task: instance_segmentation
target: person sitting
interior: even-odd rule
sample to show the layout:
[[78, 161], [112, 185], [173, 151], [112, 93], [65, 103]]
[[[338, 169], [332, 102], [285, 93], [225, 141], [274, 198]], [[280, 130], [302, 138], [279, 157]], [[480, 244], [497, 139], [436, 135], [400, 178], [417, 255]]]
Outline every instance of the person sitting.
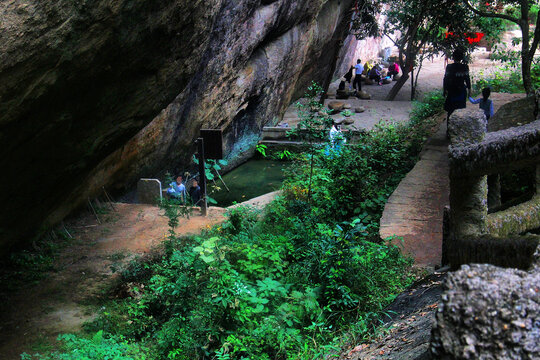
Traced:
[[201, 196], [201, 192], [199, 184], [198, 186], [198, 181], [195, 179], [193, 179], [192, 184], [189, 190], [189, 192], [192, 202], [194, 206], [200, 206]]
[[183, 203], [185, 200], [185, 193], [186, 191], [185, 186], [182, 182], [183, 180], [182, 176], [178, 176], [175, 182], [173, 182], [169, 184], [169, 188], [167, 189], [167, 193], [171, 199], [179, 200]]
[[392, 76], [392, 79], [395, 79], [395, 76], [399, 74], [400, 68], [398, 63], [396, 62], [392, 62], [388, 69], [388, 73], [387, 74], [388, 76]]
[[330, 130], [329, 136], [331, 147], [338, 151], [341, 147], [342, 144], [343, 146], [346, 142], [346, 140], [341, 130], [341, 121], [339, 120], [334, 119], [332, 128]]
[[337, 94], [336, 98], [340, 99], [344, 99], [348, 98], [349, 94], [349, 93], [346, 89], [346, 82], [350, 83], [349, 84], [349, 91], [351, 88], [351, 80], [353, 76], [353, 73], [354, 67], [351, 66], [349, 70], [345, 75], [340, 78], [340, 82], [336, 93]]
[[381, 84], [381, 80], [380, 65], [375, 65], [369, 72], [368, 76], [370, 80], [376, 81], [380, 86]]
[[363, 74], [367, 76], [368, 75], [370, 70], [372, 69], [373, 65], [368, 61], [366, 61], [364, 65], [364, 69]]

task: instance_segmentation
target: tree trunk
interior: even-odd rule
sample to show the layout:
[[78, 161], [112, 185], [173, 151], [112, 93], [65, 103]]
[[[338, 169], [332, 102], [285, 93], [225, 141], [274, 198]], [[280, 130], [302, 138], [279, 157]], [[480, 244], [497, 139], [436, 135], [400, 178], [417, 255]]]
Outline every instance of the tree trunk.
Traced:
[[530, 95], [534, 93], [531, 76], [531, 64], [532, 62], [530, 56], [529, 57], [527, 53], [527, 56], [522, 55], [522, 69], [523, 85], [527, 95]]
[[407, 72], [406, 74], [404, 71], [401, 77], [394, 85], [390, 91], [385, 99], [387, 101], [393, 101], [401, 89], [408, 79], [409, 77], [409, 73]]
[[415, 68], [411, 69], [411, 99], [409, 100], [413, 101], [415, 96], [415, 80], [414, 73], [414, 69]]
[[529, 33], [528, 14], [526, 15], [522, 15], [519, 25], [522, 33], [522, 49], [521, 51], [522, 69], [523, 85], [527, 95], [533, 93], [531, 75], [530, 71], [532, 60], [534, 53], [529, 53]]

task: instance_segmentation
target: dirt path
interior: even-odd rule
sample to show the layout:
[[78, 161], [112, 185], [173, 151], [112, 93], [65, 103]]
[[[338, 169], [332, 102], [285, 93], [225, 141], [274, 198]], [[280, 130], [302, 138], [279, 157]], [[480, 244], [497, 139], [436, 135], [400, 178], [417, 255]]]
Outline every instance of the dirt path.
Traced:
[[[383, 85], [362, 85], [362, 89], [371, 95], [371, 100], [362, 100], [352, 97], [343, 101], [351, 105], [351, 110], [354, 114], [350, 117], [355, 123], [347, 127], [355, 127], [361, 129], [369, 130], [380, 121], [391, 122], [405, 122], [409, 120], [409, 116], [412, 106], [410, 99], [411, 95], [410, 78], [402, 88], [394, 101], [384, 101], [394, 83]], [[420, 99], [427, 93], [438, 90], [442, 90], [443, 79], [445, 70], [444, 57], [435, 57], [434, 59], [425, 61], [419, 75], [416, 99]], [[469, 65], [472, 77], [493, 72], [498, 64], [490, 60], [488, 52], [480, 50], [473, 53], [473, 62]], [[280, 124], [288, 123], [290, 127], [294, 127], [300, 120], [297, 113], [296, 103], [292, 103], [286, 111]], [[334, 95], [339, 84], [339, 80], [331, 83], [327, 94]], [[366, 110], [361, 113], [354, 113], [354, 109], [361, 106]], [[331, 96], [324, 103], [335, 100], [335, 96]]]
[[[134, 257], [149, 252], [152, 247], [159, 244], [167, 237], [168, 231], [167, 218], [161, 215], [161, 211], [156, 207], [148, 205], [116, 203], [117, 211], [102, 215], [103, 223], [98, 225], [93, 215], [83, 215], [67, 225], [75, 239], [60, 255], [55, 265], [55, 271], [48, 274], [44, 279], [34, 286], [28, 286], [4, 296], [0, 321], [0, 360], [20, 359], [19, 354], [23, 352], [33, 353], [46, 343], [55, 339], [58, 334], [80, 331], [83, 323], [95, 316], [97, 302], [103, 295], [103, 290], [116, 278], [111, 268], [127, 262]], [[224, 208], [209, 208], [209, 216], [205, 218], [195, 213], [188, 220], [182, 219], [176, 233], [188, 234], [198, 232], [205, 227], [223, 221]]]

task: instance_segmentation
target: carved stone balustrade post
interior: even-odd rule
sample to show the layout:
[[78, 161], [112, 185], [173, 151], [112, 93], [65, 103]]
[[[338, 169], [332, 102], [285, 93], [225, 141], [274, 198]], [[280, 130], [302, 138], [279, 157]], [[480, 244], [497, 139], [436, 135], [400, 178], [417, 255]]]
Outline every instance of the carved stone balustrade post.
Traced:
[[[451, 237], [453, 238], [465, 236], [478, 236], [486, 233], [486, 221], [488, 208], [487, 203], [487, 175], [455, 175], [450, 172], [450, 220], [452, 232]], [[487, 131], [487, 122], [485, 116], [481, 110], [461, 109], [454, 112], [450, 117], [448, 128], [451, 143], [450, 156], [452, 153], [452, 147], [466, 147], [469, 145], [477, 143], [483, 140]]]

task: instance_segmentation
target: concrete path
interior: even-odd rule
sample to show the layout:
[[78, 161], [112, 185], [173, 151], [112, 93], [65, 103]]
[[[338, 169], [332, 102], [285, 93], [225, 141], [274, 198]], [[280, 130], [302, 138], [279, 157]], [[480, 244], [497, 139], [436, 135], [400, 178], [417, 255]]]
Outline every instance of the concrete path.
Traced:
[[[380, 234], [383, 239], [395, 235], [403, 238], [403, 246], [404, 252], [413, 256], [417, 265], [435, 266], [440, 264], [442, 251], [442, 226], [443, 212], [445, 205], [449, 204], [448, 151], [448, 143], [446, 137], [446, 122], [444, 121], [437, 132], [427, 141], [421, 154], [420, 159], [414, 167], [401, 182], [389, 199], [385, 207], [380, 223]], [[396, 239], [395, 244], [402, 243]]]
[[232, 209], [243, 206], [249, 206], [262, 210], [268, 204], [274, 200], [281, 192], [281, 190], [277, 190], [248, 200], [244, 202], [229, 206], [227, 209]]
[[[387, 202], [380, 223], [380, 234], [383, 239], [395, 235], [402, 237], [404, 251], [414, 257], [417, 264], [431, 266], [440, 265], [442, 250], [442, 232], [443, 210], [445, 206], [449, 205], [448, 150], [448, 141], [446, 137], [446, 121], [443, 121], [438, 131], [425, 144], [418, 162], [402, 181]], [[504, 104], [524, 97], [524, 94], [511, 94], [493, 93], [491, 97], [496, 111]], [[467, 107], [475, 108], [479, 106], [467, 103]], [[441, 118], [445, 117], [444, 113]]]

